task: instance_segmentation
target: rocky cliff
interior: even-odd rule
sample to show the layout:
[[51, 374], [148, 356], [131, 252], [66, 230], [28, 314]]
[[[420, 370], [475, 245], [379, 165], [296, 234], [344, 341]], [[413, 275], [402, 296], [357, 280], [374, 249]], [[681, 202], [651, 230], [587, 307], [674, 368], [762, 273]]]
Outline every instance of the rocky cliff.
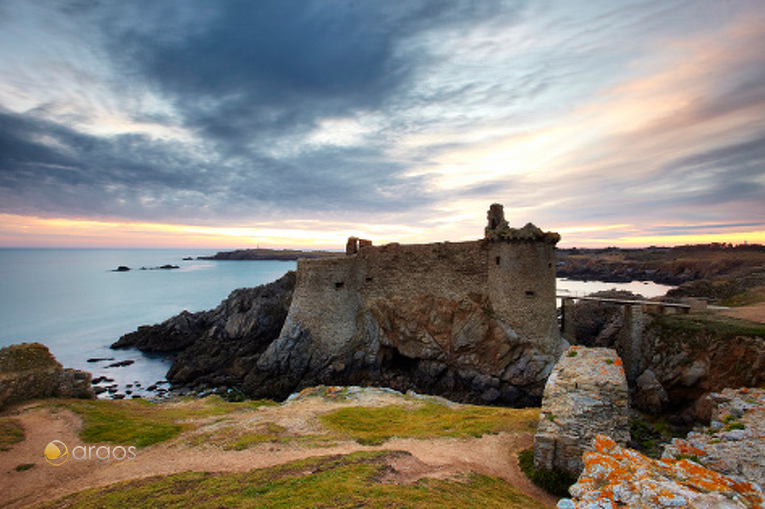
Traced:
[[31, 399], [47, 397], [82, 398], [95, 398], [94, 392], [91, 387], [91, 374], [86, 372], [64, 368], [49, 351], [47, 347], [38, 343], [25, 343], [18, 345], [13, 345], [0, 349], [0, 408], [6, 405]]
[[160, 324], [139, 327], [137, 331], [122, 336], [112, 347], [116, 349], [133, 347], [146, 352], [167, 352], [178, 353], [167, 375], [168, 380], [177, 385], [184, 385], [199, 389], [224, 386], [239, 387], [259, 357], [279, 335], [290, 305], [295, 284], [295, 272], [289, 272], [273, 283], [253, 288], [236, 289], [216, 309], [195, 313], [184, 312]]
[[593, 442], [594, 451], [583, 455], [584, 469], [576, 484], [569, 489], [573, 499], [562, 499], [557, 508], [564, 509], [606, 507], [759, 508], [764, 504], [763, 488], [765, 479], [765, 389], [740, 388], [724, 390], [706, 397], [711, 425], [692, 432], [684, 439], [675, 439], [665, 449], [661, 460], [651, 459], [637, 452], [618, 445], [607, 436], [599, 435]]
[[[694, 404], [705, 394], [721, 390], [728, 387], [765, 385], [765, 326], [710, 313], [660, 315], [655, 308], [651, 310], [633, 310], [631, 319], [640, 321], [630, 325], [625, 306], [605, 303], [584, 301], [576, 304], [566, 318], [575, 320], [575, 336], [569, 339], [580, 345], [615, 348], [624, 361], [631, 390], [633, 407], [654, 414], [666, 412], [679, 413], [677, 424], [690, 425], [698, 418]], [[598, 295], [607, 297], [616, 296], [625, 300], [635, 298], [622, 292], [617, 294], [604, 293]], [[624, 329], [631, 326], [639, 327], [636, 334]]]

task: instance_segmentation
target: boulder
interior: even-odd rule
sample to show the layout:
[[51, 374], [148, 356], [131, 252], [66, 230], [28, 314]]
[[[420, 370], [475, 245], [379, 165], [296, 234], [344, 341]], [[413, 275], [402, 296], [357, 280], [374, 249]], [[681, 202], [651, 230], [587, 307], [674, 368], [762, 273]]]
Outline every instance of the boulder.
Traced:
[[534, 440], [534, 462], [537, 469], [550, 471], [559, 470], [576, 477], [583, 469], [582, 456], [584, 452], [592, 450], [592, 443], [597, 434], [606, 434], [613, 437], [619, 444], [626, 445], [630, 438], [629, 429], [629, 395], [626, 377], [620, 359], [614, 350], [602, 348], [589, 348], [572, 346], [563, 354], [553, 370], [545, 386], [538, 428]]

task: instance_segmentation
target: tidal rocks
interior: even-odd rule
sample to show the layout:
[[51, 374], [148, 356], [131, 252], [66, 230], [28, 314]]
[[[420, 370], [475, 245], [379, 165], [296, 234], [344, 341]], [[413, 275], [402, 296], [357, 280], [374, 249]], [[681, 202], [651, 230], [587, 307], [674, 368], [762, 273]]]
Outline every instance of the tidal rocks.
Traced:
[[91, 374], [83, 371], [63, 368], [49, 351], [47, 347], [38, 343], [25, 343], [18, 345], [13, 345], [0, 349], [0, 409], [5, 405], [30, 399], [46, 397], [68, 397], [89, 399], [95, 397], [91, 384]]
[[614, 350], [602, 348], [588, 348], [573, 346], [560, 358], [549, 378], [545, 387], [538, 429], [534, 439], [534, 460], [536, 468], [549, 471], [560, 470], [574, 476], [578, 476], [583, 467], [582, 452], [592, 450], [592, 442], [597, 434], [607, 434], [624, 446], [629, 440], [629, 395], [627, 382], [621, 361]]

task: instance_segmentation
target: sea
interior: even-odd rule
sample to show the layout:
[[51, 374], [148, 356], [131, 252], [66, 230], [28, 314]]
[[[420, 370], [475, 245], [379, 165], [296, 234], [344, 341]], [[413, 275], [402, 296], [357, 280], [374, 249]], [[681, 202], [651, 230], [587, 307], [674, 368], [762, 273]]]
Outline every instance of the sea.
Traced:
[[[151, 396], [146, 387], [164, 382], [171, 361], [165, 354], [148, 355], [135, 350], [112, 350], [108, 347], [124, 334], [136, 330], [137, 326], [159, 323], [185, 310], [195, 312], [215, 308], [233, 289], [261, 285], [275, 280], [296, 267], [295, 261], [245, 261], [201, 260], [196, 257], [213, 255], [215, 250], [161, 249], [0, 249], [0, 347], [29, 341], [44, 343], [64, 366], [89, 371], [95, 377], [110, 377], [123, 391], [128, 385], [134, 395]], [[585, 282], [558, 279], [558, 293], [578, 296], [606, 289], [626, 289], [649, 298], [662, 295], [672, 287], [650, 283], [636, 282], [619, 284], [591, 281]], [[129, 365], [117, 367], [111, 365], [124, 361], [135, 361]], [[158, 269], [164, 265], [178, 265], [178, 269]], [[130, 267], [129, 271], [114, 271], [120, 266]]]

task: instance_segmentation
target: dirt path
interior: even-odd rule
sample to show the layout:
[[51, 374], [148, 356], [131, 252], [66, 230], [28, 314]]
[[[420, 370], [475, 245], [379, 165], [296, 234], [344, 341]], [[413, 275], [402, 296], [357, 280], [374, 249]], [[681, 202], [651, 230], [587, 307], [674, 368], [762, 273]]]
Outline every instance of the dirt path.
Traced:
[[[447, 478], [461, 473], [474, 472], [501, 478], [516, 486], [526, 494], [551, 507], [555, 507], [556, 499], [532, 485], [520, 471], [517, 462], [517, 452], [532, 446], [532, 435], [507, 433], [467, 439], [392, 439], [380, 446], [364, 446], [352, 441], [336, 441], [318, 445], [310, 442], [262, 443], [241, 451], [227, 450], [215, 446], [190, 444], [195, 434], [211, 431], [222, 425], [249, 428], [264, 422], [274, 422], [284, 427], [294, 436], [306, 436], [323, 430], [317, 418], [319, 414], [337, 407], [338, 403], [312, 398], [307, 400], [232, 416], [223, 423], [211, 421], [194, 431], [184, 433], [172, 441], [138, 450], [135, 459], [100, 464], [95, 461], [70, 460], [58, 467], [47, 464], [42, 452], [51, 440], [61, 440], [70, 450], [77, 446], [86, 446], [79, 437], [81, 419], [68, 411], [51, 409], [33, 405], [22, 406], [14, 416], [24, 427], [26, 439], [5, 452], [0, 452], [0, 506], [21, 507], [50, 500], [91, 487], [102, 486], [125, 480], [190, 471], [242, 472], [258, 468], [270, 467], [303, 458], [368, 450], [396, 450], [409, 452], [412, 456], [394, 460], [392, 464], [396, 472], [393, 481], [403, 483], [414, 482], [423, 477]], [[381, 398], [363, 403], [375, 406], [391, 403]], [[14, 467], [33, 462], [34, 468], [19, 472]]]

